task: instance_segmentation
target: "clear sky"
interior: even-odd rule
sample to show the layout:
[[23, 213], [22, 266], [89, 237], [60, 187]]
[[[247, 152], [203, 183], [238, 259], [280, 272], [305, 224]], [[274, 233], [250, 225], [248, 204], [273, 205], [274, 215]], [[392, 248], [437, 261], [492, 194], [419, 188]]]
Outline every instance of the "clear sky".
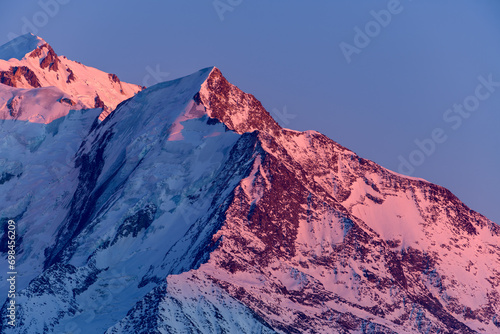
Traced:
[[12, 37], [28, 31], [39, 35], [52, 45], [58, 54], [118, 75], [122, 80], [147, 85], [185, 75], [211, 65], [217, 66], [232, 83], [255, 95], [282, 126], [299, 130], [313, 129], [321, 132], [360, 155], [393, 170], [407, 173], [447, 187], [471, 208], [500, 224], [500, 2], [496, 0], [442, 0], [336, 1], [200, 0], [196, 1], [58, 0], [3, 1], [0, 5], [0, 44]]

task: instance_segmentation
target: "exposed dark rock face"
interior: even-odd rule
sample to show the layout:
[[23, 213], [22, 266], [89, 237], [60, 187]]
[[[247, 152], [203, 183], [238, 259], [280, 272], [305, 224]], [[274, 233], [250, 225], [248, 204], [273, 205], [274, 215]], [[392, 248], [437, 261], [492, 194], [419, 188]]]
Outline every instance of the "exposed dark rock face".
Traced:
[[76, 81], [76, 78], [73, 71], [71, 69], [67, 68], [66, 70], [69, 74], [67, 78], [66, 83], [70, 83]]
[[145, 207], [133, 215], [125, 219], [125, 220], [120, 226], [116, 234], [115, 238], [111, 244], [112, 245], [117, 242], [121, 238], [126, 237], [130, 235], [133, 237], [137, 237], [138, 233], [142, 230], [146, 229], [150, 226], [154, 219], [157, 208], [154, 204], [149, 204]]
[[40, 47], [42, 46], [38, 47], [29, 54], [29, 57], [33, 58], [37, 58], [41, 57], [42, 53], [42, 47]]
[[108, 74], [108, 76], [111, 82], [116, 84], [120, 87], [120, 91], [123, 95], [124, 93], [121, 82], [117, 75], [115, 74]]
[[2, 172], [2, 174], [0, 174], [0, 185], [5, 183], [6, 182], [7, 182], [16, 176], [16, 175], [6, 172]]
[[110, 74], [112, 73], [108, 74], [110, 81], [116, 83], [120, 84], [121, 82], [117, 75], [115, 74]]
[[21, 98], [17, 96], [15, 96], [8, 101], [7, 106], [9, 113], [11, 117], [16, 118], [22, 115], [23, 111], [21, 105]]
[[46, 44], [43, 45], [38, 48], [41, 50], [45, 48], [47, 49], [47, 54], [44, 59], [40, 62], [40, 66], [43, 70], [44, 69], [48, 68], [49, 71], [52, 71], [57, 72], [59, 68], [60, 63], [61, 63], [57, 55], [50, 45]]
[[60, 99], [60, 102], [71, 106], [75, 106], [76, 104], [76, 102], [68, 98], [67, 98], [64, 97]]
[[20, 82], [21, 78], [25, 79], [31, 87], [36, 88], [40, 88], [41, 86], [39, 80], [35, 74], [32, 70], [25, 66], [18, 67], [11, 67], [9, 71], [0, 71], [0, 83], [13, 87], [18, 87]]
[[219, 119], [223, 123], [227, 125], [229, 129], [233, 130], [239, 133], [251, 132], [257, 130], [263, 130], [273, 134], [280, 133], [280, 127], [263, 107], [261, 103], [253, 95], [242, 92], [235, 86], [230, 84], [222, 75], [219, 69], [214, 68], [210, 76], [205, 83], [206, 89], [211, 94], [206, 94], [202, 91], [200, 95], [200, 99], [206, 107], [209, 113], [210, 117]]
[[95, 108], [100, 108], [105, 109], [106, 107], [104, 103], [101, 99], [98, 94], [96, 94], [95, 101], [94, 109]]

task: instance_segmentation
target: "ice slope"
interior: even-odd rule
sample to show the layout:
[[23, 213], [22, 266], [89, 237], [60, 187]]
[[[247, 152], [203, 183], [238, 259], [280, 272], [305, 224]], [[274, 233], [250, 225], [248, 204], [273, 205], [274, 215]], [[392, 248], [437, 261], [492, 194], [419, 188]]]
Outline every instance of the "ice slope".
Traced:
[[[8, 206], [0, 209], [2, 220], [15, 216], [22, 236], [19, 270], [27, 273], [20, 282], [19, 309], [20, 326], [11, 330], [4, 321], [0, 328], [4, 333], [68, 332], [91, 333], [218, 333], [222, 332], [281, 333], [493, 333], [499, 330], [500, 280], [500, 227], [472, 210], [445, 189], [424, 180], [401, 176], [362, 158], [315, 131], [298, 132], [280, 128], [258, 101], [229, 83], [217, 68], [207, 68], [191, 75], [148, 88], [123, 103], [101, 123], [94, 120], [97, 115], [76, 111], [48, 124], [34, 124], [16, 119], [3, 121], [4, 147], [17, 142], [18, 147], [4, 164], [5, 177], [0, 189]], [[42, 168], [62, 159], [60, 145], [73, 142], [69, 163], [60, 167], [64, 178], [55, 180]], [[83, 130], [80, 136], [70, 138], [70, 127]]]
[[[0, 147], [1, 154], [0, 165], [0, 219], [2, 231], [5, 231], [6, 221], [11, 218], [19, 222], [22, 216], [22, 223], [17, 226], [17, 246], [18, 254], [16, 268], [19, 273], [16, 280], [17, 289], [24, 289], [31, 280], [42, 272], [44, 257], [43, 250], [52, 243], [60, 220], [64, 217], [71, 192], [75, 190], [74, 156], [80, 143], [100, 113], [99, 109], [87, 110], [71, 111], [64, 117], [47, 124], [32, 123], [27, 121], [9, 120], [1, 120]], [[6, 279], [7, 271], [2, 269], [0, 277], [0, 290], [5, 296], [8, 288]], [[6, 251], [6, 232], [1, 239], [3, 256]]]
[[30, 33], [23, 35], [16, 38], [1, 46], [0, 47], [0, 60], [4, 60], [7, 61], [13, 58], [20, 60], [25, 57], [25, 55], [31, 52], [46, 43], [43, 39]]
[[[58, 56], [49, 44], [42, 39], [30, 33], [19, 37], [0, 47], [0, 83], [13, 87], [28, 89], [46, 87], [55, 87], [65, 94], [67, 103], [71, 105], [72, 109], [93, 108], [103, 108], [101, 120], [105, 118], [119, 103], [140, 91], [143, 87], [123, 82], [114, 74], [109, 74], [99, 70], [68, 59], [64, 56]], [[5, 90], [4, 86], [0, 86], [0, 91]], [[5, 107], [1, 109], [5, 115]], [[25, 110], [26, 114], [30, 110]]]

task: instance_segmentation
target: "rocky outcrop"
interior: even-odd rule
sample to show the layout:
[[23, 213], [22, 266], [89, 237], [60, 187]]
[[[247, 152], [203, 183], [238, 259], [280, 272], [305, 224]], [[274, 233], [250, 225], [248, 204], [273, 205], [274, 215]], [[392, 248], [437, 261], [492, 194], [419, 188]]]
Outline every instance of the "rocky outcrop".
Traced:
[[23, 79], [33, 88], [40, 88], [41, 86], [40, 82], [38, 78], [34, 72], [29, 68], [25, 66], [21, 66], [17, 67], [12, 67], [7, 71], [0, 71], [0, 83], [13, 87], [17, 87], [21, 86], [20, 84]]
[[94, 100], [95, 101], [94, 108], [100, 108], [105, 109], [106, 107], [104, 103], [101, 99], [99, 95], [97, 93]]
[[110, 81], [114, 83], [120, 84], [121, 82], [117, 75], [115, 74], [110, 74], [112, 73], [108, 74]]
[[65, 70], [69, 73], [67, 78], [66, 83], [70, 83], [76, 81], [76, 78], [73, 71], [69, 68], [68, 68]]
[[207, 109], [207, 112], [210, 117], [218, 119], [232, 130], [240, 134], [257, 130], [264, 131], [277, 135], [280, 131], [280, 127], [254, 96], [243, 92], [235, 86], [229, 83], [218, 68], [214, 68], [206, 81], [203, 85], [196, 99], [199, 99]]
[[23, 112], [21, 106], [21, 98], [23, 97], [17, 96], [14, 97], [8, 101], [7, 106], [10, 116], [14, 118], [21, 116], [22, 112]]
[[60, 99], [60, 102], [71, 106], [75, 106], [76, 104], [76, 102], [68, 98], [64, 97]]
[[52, 71], [57, 72], [59, 68], [60, 63], [61, 63], [57, 55], [50, 45], [46, 44], [45, 44], [37, 48], [40, 50], [47, 49], [47, 53], [45, 57], [41, 60], [40, 65], [41, 68], [44, 69], [48, 68], [49, 71]]

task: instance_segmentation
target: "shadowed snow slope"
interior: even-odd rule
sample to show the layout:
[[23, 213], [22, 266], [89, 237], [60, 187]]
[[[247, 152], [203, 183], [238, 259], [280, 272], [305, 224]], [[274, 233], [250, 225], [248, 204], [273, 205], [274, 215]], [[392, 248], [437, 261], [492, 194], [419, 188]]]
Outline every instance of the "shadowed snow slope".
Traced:
[[[102, 123], [96, 120], [100, 109], [72, 111], [51, 121], [32, 123], [18, 117], [3, 121], [0, 141], [2, 156], [0, 175], [0, 218], [4, 230], [8, 219], [15, 219], [18, 225], [17, 328], [7, 325], [7, 303], [2, 307], [1, 333], [379, 333], [492, 333], [500, 331], [500, 227], [472, 210], [447, 190], [424, 180], [399, 175], [360, 157], [316, 131], [299, 132], [281, 128], [254, 97], [229, 84], [217, 68], [207, 68], [183, 78], [154, 85], [120, 104]], [[0, 294], [6, 297], [8, 288], [5, 269], [0, 272]], [[49, 98], [44, 108], [63, 114]], [[12, 88], [4, 93], [24, 96], [36, 89], [19, 92]]]

